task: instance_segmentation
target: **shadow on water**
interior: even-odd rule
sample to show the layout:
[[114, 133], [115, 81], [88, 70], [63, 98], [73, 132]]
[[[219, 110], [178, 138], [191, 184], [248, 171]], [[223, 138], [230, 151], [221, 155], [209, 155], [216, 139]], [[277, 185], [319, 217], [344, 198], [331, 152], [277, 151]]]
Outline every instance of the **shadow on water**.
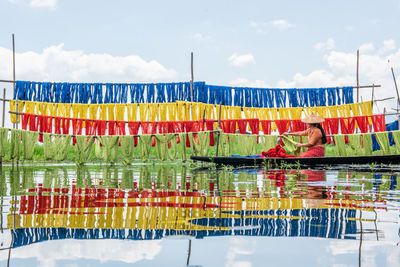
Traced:
[[12, 249], [55, 240], [158, 240], [172, 238], [189, 238], [187, 261], [189, 266], [192, 239], [225, 238], [229, 236], [256, 238], [261, 237], [300, 237], [349, 240], [360, 240], [360, 260], [363, 240], [385, 240], [387, 234], [378, 219], [384, 213], [398, 213], [400, 197], [397, 172], [364, 172], [341, 170], [298, 170], [234, 169], [202, 169], [190, 170], [186, 165], [142, 165], [129, 167], [111, 166], [21, 167], [17, 170], [4, 168], [0, 174], [1, 216], [1, 249]]

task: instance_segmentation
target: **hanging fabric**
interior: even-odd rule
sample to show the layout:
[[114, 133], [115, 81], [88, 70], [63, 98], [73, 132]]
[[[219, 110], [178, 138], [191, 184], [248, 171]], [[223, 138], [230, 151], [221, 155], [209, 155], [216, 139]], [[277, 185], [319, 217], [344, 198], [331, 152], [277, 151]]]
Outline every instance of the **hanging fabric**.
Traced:
[[220, 132], [219, 140], [219, 144], [218, 151], [219, 152], [218, 156], [230, 156], [230, 150], [228, 134], [222, 133]]
[[355, 156], [359, 155], [362, 150], [361, 134], [350, 134], [348, 135], [347, 135], [349, 142], [350, 151], [349, 155]]
[[[164, 161], [168, 159], [173, 160], [175, 159], [176, 151], [175, 147], [176, 141], [175, 134], [171, 133], [172, 134], [164, 134], [166, 135], [156, 134], [155, 136], [157, 144], [157, 150], [158, 158], [162, 161]], [[168, 147], [171, 146], [170, 148]]]
[[374, 132], [381, 132], [386, 131], [385, 122], [385, 115], [383, 114], [378, 114], [380, 115], [375, 115], [371, 116]]
[[72, 125], [73, 135], [74, 135], [72, 145], [75, 145], [77, 141], [75, 140], [77, 140], [76, 136], [78, 135], [82, 135], [82, 129], [83, 119], [79, 119], [73, 118], [70, 120], [72, 121]]
[[259, 133], [259, 126], [260, 124], [259, 119], [250, 119], [249, 121], [249, 125], [253, 135], [258, 135]]
[[8, 131], [10, 131], [6, 128], [0, 128], [0, 157], [4, 157], [6, 154], [8, 142]]
[[83, 136], [76, 136], [76, 146], [75, 144], [76, 152], [76, 158], [75, 160], [78, 165], [81, 165], [87, 162], [90, 156], [93, 146], [93, 136], [89, 137]]
[[396, 152], [396, 154], [400, 154], [400, 131], [398, 130], [391, 132], [393, 136]]
[[131, 163], [134, 156], [134, 147], [136, 146], [134, 143], [134, 137], [132, 136], [120, 136], [119, 139], [121, 144], [120, 151], [122, 155], [124, 165], [127, 165]]
[[240, 135], [241, 134], [246, 134], [247, 126], [247, 125], [249, 121], [248, 119], [240, 119], [236, 120], [238, 127]]
[[265, 134], [263, 135], [270, 135], [271, 133], [271, 121], [269, 120], [260, 120], [261, 125], [263, 133]]
[[[131, 135], [137, 135], [139, 130], [140, 124], [140, 122], [133, 121], [129, 121], [131, 122], [128, 122], [128, 127], [130, 136]], [[138, 143], [138, 137], [135, 136], [134, 139], [134, 146], [136, 147]]]
[[22, 131], [20, 130], [11, 129], [10, 152], [10, 158], [13, 159], [17, 160], [20, 159], [21, 140], [21, 137]]
[[236, 145], [239, 144], [238, 149], [239, 147], [239, 153], [242, 157], [243, 156], [253, 155], [257, 153], [257, 135], [236, 135], [237, 139]]
[[[32, 160], [34, 152], [34, 149], [36, 145], [36, 143], [38, 139], [39, 134], [38, 132], [24, 131], [22, 133], [22, 140], [23, 160]], [[6, 140], [7, 142], [7, 138], [6, 136]]]
[[141, 159], [143, 162], [147, 162], [149, 158], [150, 150], [150, 149], [152, 145], [152, 135], [148, 134], [141, 134], [139, 140], [139, 148]]
[[391, 154], [389, 140], [388, 136], [388, 132], [375, 132], [375, 135], [378, 142], [381, 148], [381, 153], [383, 153], [383, 155], [387, 155]]
[[189, 150], [186, 145], [186, 143], [182, 140], [186, 140], [187, 136], [187, 133], [179, 133], [178, 137], [179, 137], [180, 142], [177, 141], [177, 143], [179, 143], [181, 154], [180, 154], [182, 162], [186, 162], [187, 158], [187, 151], [189, 151]]
[[55, 149], [57, 150], [53, 158], [56, 161], [64, 161], [67, 157], [69, 150], [69, 149], [71, 142], [71, 136], [69, 135], [54, 135], [54, 141]]
[[359, 117], [355, 117], [359, 130], [360, 128], [361, 133], [365, 133], [370, 132], [370, 126], [368, 118], [368, 116], [357, 116]]
[[353, 87], [343, 87], [342, 92], [342, 98], [343, 104], [349, 104], [354, 102], [353, 99]]
[[334, 135], [334, 139], [336, 146], [336, 151], [337, 155], [343, 157], [347, 156], [347, 152], [346, 148], [344, 135]]
[[117, 153], [119, 138], [119, 136], [102, 136], [98, 137], [99, 140], [102, 145], [102, 151], [103, 149], [102, 157], [105, 162], [111, 163], [115, 163], [117, 158]]
[[194, 155], [199, 156], [208, 156], [209, 144], [210, 133], [208, 132], [199, 132], [201, 133], [194, 134], [192, 133], [188, 134], [190, 139], [191, 145]]
[[[206, 129], [209, 131], [213, 131], [214, 129], [214, 120], [205, 120]], [[216, 145], [215, 144], [214, 135], [215, 134], [211, 132], [210, 135], [210, 141], [209, 145], [212, 146]]]
[[361, 134], [362, 140], [363, 150], [363, 155], [372, 155], [373, 149], [372, 139], [372, 135], [369, 133]]
[[96, 135], [97, 127], [98, 129], [97, 125], [97, 121], [95, 120], [86, 119], [85, 122], [86, 125], [85, 130], [85, 135]]
[[277, 136], [273, 135], [263, 135], [261, 136], [260, 137], [260, 142], [262, 145], [262, 151], [267, 151], [272, 148], [273, 148], [277, 145], [278, 141], [277, 140]]
[[[15, 112], [16, 112], [16, 100], [9, 100], [9, 107], [10, 111]], [[13, 114], [11, 112], [10, 116], [10, 119], [12, 123], [17, 123], [17, 116], [18, 118], [18, 124], [20, 121], [20, 115]], [[24, 108], [24, 102], [22, 101], [18, 101], [18, 112], [21, 114]]]

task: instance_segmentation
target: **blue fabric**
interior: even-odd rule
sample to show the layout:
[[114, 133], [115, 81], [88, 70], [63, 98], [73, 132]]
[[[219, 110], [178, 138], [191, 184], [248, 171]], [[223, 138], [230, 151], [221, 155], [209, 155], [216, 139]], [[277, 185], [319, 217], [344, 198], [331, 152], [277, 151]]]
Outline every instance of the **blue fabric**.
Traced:
[[326, 90], [325, 88], [322, 88], [318, 89], [318, 106], [326, 106]]
[[233, 157], [248, 158], [259, 158], [262, 156], [258, 155], [251, 155], [243, 156], [235, 154], [230, 155]]
[[299, 101], [298, 94], [298, 90], [294, 89], [289, 89], [287, 90], [289, 101], [289, 106], [292, 107], [299, 107]]
[[342, 96], [343, 104], [347, 104], [354, 103], [353, 96], [353, 87], [343, 87], [342, 92]]
[[376, 151], [381, 149], [381, 148], [378, 142], [377, 141], [376, 136], [373, 134], [371, 135], [372, 139], [372, 143], [373, 151]]
[[[396, 121], [395, 121], [391, 123], [386, 125], [386, 131], [392, 131], [399, 130], [399, 123], [397, 119]], [[391, 146], [395, 144], [395, 141], [394, 141], [392, 133], [389, 133], [389, 141]]]
[[[353, 87], [338, 88], [280, 89], [252, 88], [241, 87], [235, 88], [228, 86], [220, 86], [208, 85], [204, 82], [194, 82], [193, 87], [193, 96], [191, 94], [191, 89], [190, 82], [178, 83], [120, 84], [115, 84], [109, 83], [105, 84], [104, 97], [103, 96], [103, 84], [99, 83], [50, 83], [23, 81], [16, 81], [16, 90], [12, 98], [22, 100], [61, 103], [128, 103], [128, 95], [130, 92], [130, 103], [161, 103], [181, 101], [192, 101], [213, 104], [221, 104], [230, 106], [271, 108], [276, 107], [300, 107], [335, 105], [353, 103]], [[286, 98], [288, 98], [288, 106], [286, 103]]]

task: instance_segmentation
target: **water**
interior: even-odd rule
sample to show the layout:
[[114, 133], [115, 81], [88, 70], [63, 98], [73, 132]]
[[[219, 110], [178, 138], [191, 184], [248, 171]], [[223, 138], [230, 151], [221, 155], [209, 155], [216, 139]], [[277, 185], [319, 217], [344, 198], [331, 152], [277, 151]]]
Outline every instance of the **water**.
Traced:
[[22, 166], [15, 172], [9, 166], [3, 167], [0, 178], [1, 213], [0, 246], [0, 266], [21, 266], [126, 266], [134, 264], [138, 266], [311, 266], [400, 266], [399, 234], [400, 184], [398, 172], [366, 172], [342, 170], [310, 170], [194, 169], [187, 166], [175, 164], [165, 165], [133, 165], [128, 168], [120, 166], [90, 166], [79, 168], [72, 166]]

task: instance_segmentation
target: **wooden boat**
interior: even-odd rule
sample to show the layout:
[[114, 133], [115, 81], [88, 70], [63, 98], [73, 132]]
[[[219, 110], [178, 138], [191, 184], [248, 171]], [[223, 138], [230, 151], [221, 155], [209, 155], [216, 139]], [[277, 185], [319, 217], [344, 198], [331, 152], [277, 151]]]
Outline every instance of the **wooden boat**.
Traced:
[[237, 166], [241, 165], [245, 166], [264, 165], [275, 167], [291, 165], [310, 166], [322, 166], [349, 165], [364, 165], [368, 164], [381, 165], [400, 165], [400, 155], [375, 155], [371, 156], [358, 156], [336, 157], [324, 157], [302, 158], [261, 158], [239, 157], [217, 157], [195, 156], [191, 156], [191, 160], [214, 163], [218, 165], [228, 165]]

